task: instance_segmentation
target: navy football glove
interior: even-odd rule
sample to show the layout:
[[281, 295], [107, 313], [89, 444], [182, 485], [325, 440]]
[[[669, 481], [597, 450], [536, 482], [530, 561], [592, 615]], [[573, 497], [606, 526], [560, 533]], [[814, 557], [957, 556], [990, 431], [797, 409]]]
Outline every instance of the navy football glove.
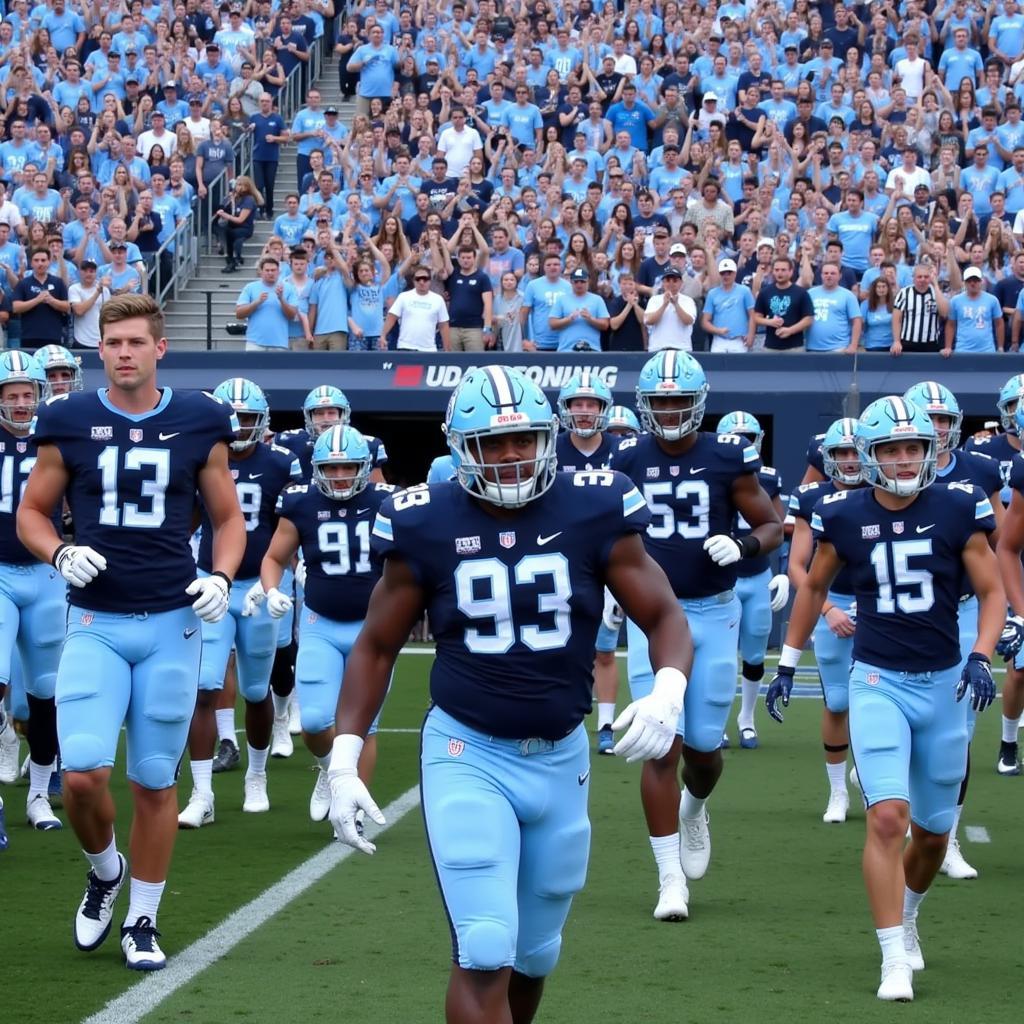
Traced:
[[778, 706], [780, 699], [783, 706], [788, 707], [794, 680], [794, 669], [780, 666], [770, 684], [766, 693], [765, 704], [769, 715], [779, 723], [783, 723], [784, 717]]
[[976, 712], [982, 712], [995, 700], [996, 692], [989, 659], [981, 653], [974, 652], [969, 655], [956, 690], [956, 698], [958, 702], [963, 699], [969, 688], [972, 692], [971, 705]]
[[995, 649], [997, 654], [1001, 655], [1007, 663], [1014, 658], [1024, 645], [1024, 618], [1014, 615], [1009, 615]]

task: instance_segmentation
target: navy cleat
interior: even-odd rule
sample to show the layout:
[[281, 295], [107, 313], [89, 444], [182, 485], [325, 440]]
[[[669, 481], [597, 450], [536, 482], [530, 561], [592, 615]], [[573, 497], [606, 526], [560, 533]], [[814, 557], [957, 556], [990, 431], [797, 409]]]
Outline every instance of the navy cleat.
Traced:
[[743, 749], [757, 749], [759, 745], [756, 729], [752, 727], [745, 727], [740, 730], [740, 747]]
[[58, 757], [55, 769], [51, 774], [49, 782], [47, 796], [52, 803], [62, 807], [62, 767]]
[[0, 797], [0, 851], [6, 850], [9, 845], [9, 839], [6, 827], [6, 823], [3, 802]]
[[601, 755], [614, 755], [614, 748], [615, 742], [613, 732], [611, 726], [604, 726], [598, 730], [597, 739], [597, 752]]
[[114, 903], [127, 878], [127, 863], [123, 855], [119, 854], [120, 866], [120, 873], [117, 879], [109, 881], [100, 880], [91, 869], [88, 875], [86, 891], [76, 914], [74, 925], [74, 941], [77, 948], [84, 951], [91, 951], [99, 947], [105, 940], [110, 930]]
[[1018, 753], [1018, 743], [1001, 741], [999, 757], [997, 763], [997, 773], [1006, 776], [1017, 776], [1021, 774], [1021, 768]]
[[234, 769], [240, 762], [239, 747], [229, 739], [221, 739], [213, 761], [212, 772], [216, 774]]
[[724, 750], [729, 749], [731, 745], [729, 737], [727, 733], [723, 733], [721, 744], [719, 749]]
[[146, 971], [162, 970], [166, 965], [166, 957], [156, 941], [160, 934], [149, 917], [139, 917], [132, 926], [121, 926], [121, 944], [125, 957], [126, 966], [131, 970]]

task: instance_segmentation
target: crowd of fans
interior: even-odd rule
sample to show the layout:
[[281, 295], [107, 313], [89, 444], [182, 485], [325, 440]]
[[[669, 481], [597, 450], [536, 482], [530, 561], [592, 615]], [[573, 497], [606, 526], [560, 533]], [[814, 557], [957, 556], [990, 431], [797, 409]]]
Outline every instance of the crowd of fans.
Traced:
[[[967, 351], [1017, 350], [1024, 265], [1024, 16], [1015, 0], [889, 0], [847, 5], [803, 0], [412, 0], [256, 2], [216, 9], [210, 0], [114, 7], [56, 0], [31, 8], [17, 0], [0, 28], [0, 79], [8, 104], [1, 160], [9, 195], [0, 207], [0, 255], [10, 311], [64, 318], [60, 289], [140, 289], [156, 248], [221, 168], [234, 169], [233, 137], [253, 130], [253, 162], [214, 215], [228, 274], [247, 273], [236, 308], [250, 348], [530, 350], [641, 349]], [[350, 124], [312, 88], [290, 124], [275, 109], [278, 91], [321, 34], [333, 42], [342, 94], [358, 105]], [[275, 196], [277, 169], [283, 143], [294, 142], [298, 191]], [[242, 247], [262, 217], [274, 231], [253, 268]]]

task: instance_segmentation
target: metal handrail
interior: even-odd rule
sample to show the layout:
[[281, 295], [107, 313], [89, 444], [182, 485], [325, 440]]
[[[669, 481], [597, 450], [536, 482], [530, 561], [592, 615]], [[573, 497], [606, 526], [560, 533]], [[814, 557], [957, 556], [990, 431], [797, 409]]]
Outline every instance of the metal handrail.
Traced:
[[207, 193], [205, 199], [199, 200], [202, 216], [199, 235], [205, 230], [206, 238], [206, 251], [211, 254], [214, 250], [214, 213], [229, 191], [229, 182], [236, 176], [245, 175], [251, 177], [253, 162], [254, 130], [251, 125], [238, 140], [234, 168], [229, 175], [227, 167], [211, 182], [206, 183]]
[[[155, 280], [155, 299], [161, 306], [169, 293], [172, 298], [178, 298], [179, 282], [186, 283], [192, 275], [197, 263], [197, 248], [195, 244], [194, 229], [195, 213], [191, 212], [177, 225], [171, 235], [154, 254], [154, 264], [152, 272]], [[162, 266], [162, 255], [166, 252], [172, 256], [169, 278], [163, 281]]]

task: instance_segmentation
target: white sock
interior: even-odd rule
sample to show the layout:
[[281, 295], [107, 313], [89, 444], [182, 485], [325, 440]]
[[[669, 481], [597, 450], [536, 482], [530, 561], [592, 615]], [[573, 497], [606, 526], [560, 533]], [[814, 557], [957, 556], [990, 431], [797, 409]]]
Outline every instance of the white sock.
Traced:
[[904, 930], [902, 926], [894, 926], [888, 928], [876, 929], [876, 934], [881, 948], [883, 965], [894, 962], [906, 961], [907, 956], [904, 944]]
[[1002, 742], [1007, 743], [1017, 743], [1017, 734], [1021, 719], [1019, 715], [1017, 718], [1008, 718], [1002, 715]]
[[265, 774], [269, 751], [269, 747], [259, 750], [247, 743], [248, 765], [246, 775]]
[[615, 718], [615, 702], [598, 702], [598, 728], [601, 729], [606, 727], [610, 727]]
[[666, 836], [649, 836], [650, 843], [656, 862], [659, 878], [659, 883], [663, 883], [667, 876], [683, 876], [679, 855], [679, 833]]
[[225, 709], [216, 709], [215, 716], [217, 728], [218, 740], [227, 740], [232, 743], [237, 747], [237, 737], [235, 729], [235, 724], [234, 709], [229, 708]]
[[963, 806], [962, 804], [955, 807], [953, 822], [949, 834], [950, 839], [955, 839], [957, 835], [959, 823], [963, 810]]
[[920, 905], [927, 894], [927, 892], [918, 893], [905, 886], [903, 910], [903, 918], [904, 922], [914, 922], [917, 918]]
[[831, 789], [833, 793], [846, 791], [845, 768], [846, 770], [845, 762], [834, 764], [826, 762], [825, 766]]
[[325, 771], [329, 769], [331, 754], [329, 753], [321, 757], [316, 757], [317, 762], [321, 768]]
[[39, 765], [33, 760], [29, 761], [29, 788], [28, 799], [32, 798], [39, 793], [46, 794], [48, 790], [49, 781], [55, 766], [55, 761], [47, 765]]
[[213, 796], [212, 785], [212, 773], [213, 763], [212, 759], [198, 761], [196, 760], [191, 760], [191, 769], [193, 780], [194, 789], [198, 792], [211, 797]]
[[125, 920], [125, 925], [130, 926], [136, 923], [139, 919], [144, 917], [149, 918], [154, 928], [157, 921], [157, 914], [161, 898], [166, 882], [145, 882], [132, 877], [130, 881], [130, 904]]
[[695, 798], [684, 788], [682, 792], [679, 814], [680, 818], [685, 818], [692, 819], [701, 817], [704, 812], [706, 800]]
[[756, 681], [743, 677], [741, 681], [741, 703], [737, 721], [738, 728], [742, 730], [754, 727], [754, 715], [759, 693], [760, 681]]
[[121, 864], [116, 845], [116, 839], [112, 837], [111, 841], [107, 848], [101, 852], [94, 854], [83, 850], [84, 855], [90, 864], [98, 879], [102, 881], [112, 881], [118, 878], [121, 870]]

